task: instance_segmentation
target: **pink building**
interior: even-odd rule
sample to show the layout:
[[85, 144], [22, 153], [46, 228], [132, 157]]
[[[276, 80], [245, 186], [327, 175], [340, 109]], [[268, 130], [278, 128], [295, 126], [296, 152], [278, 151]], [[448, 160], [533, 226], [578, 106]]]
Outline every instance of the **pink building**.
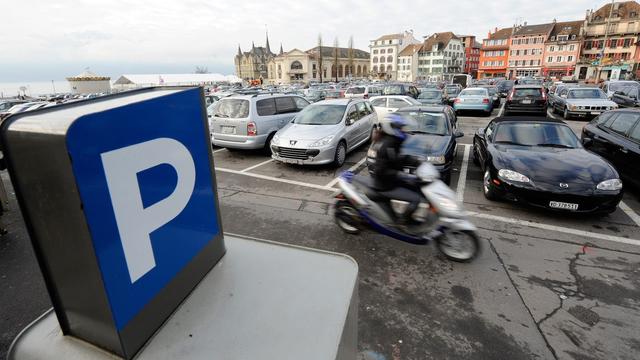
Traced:
[[535, 25], [525, 25], [516, 27], [510, 39], [510, 44], [508, 62], [508, 77], [512, 79], [519, 77], [542, 76], [542, 66], [544, 50], [544, 44], [547, 40], [554, 27], [554, 23]]
[[544, 50], [542, 76], [549, 77], [560, 79], [564, 76], [574, 76], [576, 64], [579, 58], [581, 43], [581, 27], [585, 21], [573, 21], [571, 22], [562, 22], [556, 23], [547, 41], [544, 45]]

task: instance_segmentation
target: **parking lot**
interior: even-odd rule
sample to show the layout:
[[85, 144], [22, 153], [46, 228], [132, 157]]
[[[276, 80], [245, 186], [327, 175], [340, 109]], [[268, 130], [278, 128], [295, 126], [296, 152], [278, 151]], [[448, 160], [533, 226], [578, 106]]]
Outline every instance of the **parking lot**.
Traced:
[[[607, 216], [570, 216], [533, 209], [505, 202], [489, 202], [482, 194], [482, 173], [470, 158], [473, 133], [501, 112], [496, 108], [490, 117], [467, 115], [458, 117], [458, 126], [466, 135], [460, 139], [450, 187], [457, 191], [472, 220], [478, 227], [484, 249], [478, 259], [468, 265], [447, 261], [435, 248], [410, 245], [370, 232], [354, 236], [345, 234], [333, 223], [331, 208], [338, 175], [346, 169], [367, 175], [365, 163], [366, 145], [349, 154], [340, 170], [329, 166], [305, 167], [277, 163], [264, 153], [213, 148], [224, 229], [227, 233], [289, 243], [345, 253], [355, 258], [359, 265], [359, 359], [598, 359], [605, 358], [636, 359], [640, 349], [640, 202], [638, 190], [627, 191], [619, 209]], [[2, 313], [0, 359], [17, 332], [49, 307], [49, 301], [13, 198], [12, 211], [4, 221], [10, 232], [2, 238], [3, 258], [0, 263], [4, 294], [0, 294], [0, 302], [8, 305]], [[569, 121], [570, 126], [578, 133], [585, 121]]]

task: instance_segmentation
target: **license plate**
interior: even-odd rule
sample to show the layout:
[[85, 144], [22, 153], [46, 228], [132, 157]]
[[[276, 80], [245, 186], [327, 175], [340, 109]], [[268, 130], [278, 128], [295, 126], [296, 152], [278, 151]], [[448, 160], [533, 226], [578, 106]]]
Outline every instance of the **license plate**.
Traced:
[[599, 115], [602, 113], [600, 111], [594, 112], [592, 110], [591, 115]]
[[529, 99], [525, 99], [520, 102], [523, 104], [530, 104], [533, 102]]
[[224, 134], [235, 134], [235, 127], [231, 126], [221, 126], [221, 133]]
[[552, 208], [568, 210], [575, 211], [578, 209], [578, 204], [570, 203], [558, 202], [554, 201], [550, 201], [549, 206]]
[[303, 163], [303, 161], [302, 160], [294, 159], [281, 158], [280, 160], [285, 163], [291, 164], [295, 164], [302, 165]]

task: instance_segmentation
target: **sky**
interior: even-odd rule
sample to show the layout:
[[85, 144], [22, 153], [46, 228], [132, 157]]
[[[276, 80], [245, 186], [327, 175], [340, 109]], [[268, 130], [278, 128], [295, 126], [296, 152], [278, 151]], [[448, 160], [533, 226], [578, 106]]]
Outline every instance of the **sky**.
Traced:
[[452, 31], [457, 34], [475, 35], [482, 39], [494, 27], [509, 27], [516, 22], [532, 24], [551, 22], [554, 18], [560, 21], [583, 20], [587, 9], [596, 9], [607, 2], [588, 0], [508, 0], [457, 0], [453, 1], [399, 0], [390, 1], [358, 0], [323, 0], [319, 1], [297, 0], [177, 0], [173, 1], [157, 0], [105, 0], [101, 1], [75, 0], [1, 0], [0, 43], [0, 82], [47, 81], [75, 75], [87, 68], [96, 73], [114, 78], [127, 73], [193, 73], [196, 66], [206, 67], [210, 72], [229, 74], [234, 73], [233, 60], [239, 44], [244, 51], [250, 50], [252, 40], [258, 46], [265, 46], [265, 27], [268, 31], [272, 51], [277, 51], [282, 43], [285, 52], [295, 48], [305, 50], [316, 46], [319, 33], [330, 46], [337, 37], [340, 46], [345, 46], [352, 35], [355, 47], [368, 51], [369, 41], [385, 34], [412, 30], [418, 40], [435, 32]]

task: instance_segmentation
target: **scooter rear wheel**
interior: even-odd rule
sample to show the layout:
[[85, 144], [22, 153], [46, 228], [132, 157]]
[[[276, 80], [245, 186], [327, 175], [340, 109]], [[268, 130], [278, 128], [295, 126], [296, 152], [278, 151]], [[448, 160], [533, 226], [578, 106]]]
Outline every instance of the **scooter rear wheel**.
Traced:
[[474, 259], [480, 252], [480, 242], [475, 232], [471, 231], [446, 230], [443, 234], [436, 239], [438, 250], [446, 257], [450, 260], [458, 262], [468, 262]]
[[335, 208], [335, 212], [334, 217], [337, 225], [345, 232], [351, 234], [358, 234], [361, 230], [358, 225], [358, 220], [359, 216], [358, 212], [352, 204], [347, 201], [343, 201], [336, 202]]

